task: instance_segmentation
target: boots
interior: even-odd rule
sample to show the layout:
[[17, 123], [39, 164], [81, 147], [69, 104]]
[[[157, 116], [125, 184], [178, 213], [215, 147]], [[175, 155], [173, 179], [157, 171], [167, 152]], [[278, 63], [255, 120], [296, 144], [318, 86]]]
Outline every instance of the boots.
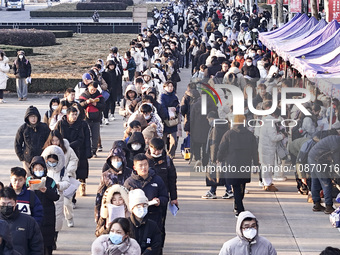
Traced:
[[80, 196], [86, 196], [86, 183], [81, 183], [80, 190]]
[[332, 205], [326, 205], [326, 207], [324, 211], [325, 214], [330, 214], [335, 211], [335, 210]]
[[57, 248], [56, 244], [58, 236], [58, 232], [55, 232], [54, 235], [54, 242], [52, 246], [52, 250], [57, 250]]
[[269, 186], [265, 186], [262, 188], [266, 191], [271, 192], [276, 192], [279, 190], [272, 184]]
[[315, 212], [320, 211], [325, 211], [326, 208], [319, 203], [321, 202], [315, 202], [312, 210]]

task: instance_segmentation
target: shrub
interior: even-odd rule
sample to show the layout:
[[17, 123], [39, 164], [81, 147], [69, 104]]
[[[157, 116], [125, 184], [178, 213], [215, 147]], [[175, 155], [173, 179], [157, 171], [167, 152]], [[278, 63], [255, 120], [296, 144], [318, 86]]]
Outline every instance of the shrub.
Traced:
[[77, 4], [77, 10], [126, 10], [127, 6], [127, 4], [120, 2], [113, 2], [109, 3], [105, 2], [91, 3], [83, 3], [81, 2]]
[[[92, 21], [91, 16], [92, 18], [93, 12], [94, 11], [53, 11], [49, 12], [45, 11], [31, 11], [29, 15], [33, 18], [44, 17], [82, 17], [89, 18], [89, 21], [93, 22]], [[132, 12], [130, 11], [99, 11], [99, 14], [101, 18], [106, 17], [132, 17]], [[148, 13], [148, 17], [153, 17], [152, 13]]]
[[107, 3], [108, 1], [109, 3], [116, 2], [121, 2], [127, 4], [128, 6], [132, 6], [134, 4], [133, 1], [134, 0], [91, 0], [90, 2], [94, 3], [103, 2]]
[[32, 29], [0, 29], [0, 44], [12, 45], [31, 46], [48, 46], [55, 45], [56, 43], [56, 39], [55, 35], [51, 32], [47, 31]]
[[[54, 92], [64, 92], [67, 88], [71, 87], [74, 88], [78, 83], [82, 79], [69, 79], [37, 78], [32, 78], [32, 82], [33, 83], [28, 86], [28, 91], [31, 93], [36, 93], [41, 92], [39, 93]], [[6, 90], [10, 91], [11, 92], [16, 92], [16, 83], [15, 78], [12, 78], [8, 79]]]
[[5, 45], [0, 45], [0, 49], [4, 50], [5, 53], [7, 57], [16, 57], [17, 55], [17, 51], [22, 50], [26, 51], [25, 52], [25, 55], [28, 56], [33, 55], [33, 48], [19, 46]]

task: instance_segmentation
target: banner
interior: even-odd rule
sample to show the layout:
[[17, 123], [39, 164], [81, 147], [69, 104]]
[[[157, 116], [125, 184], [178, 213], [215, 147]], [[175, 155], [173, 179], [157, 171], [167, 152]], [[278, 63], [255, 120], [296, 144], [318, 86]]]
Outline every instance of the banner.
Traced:
[[276, 0], [267, 0], [267, 4], [269, 5], [273, 5], [276, 4]]
[[291, 1], [290, 6], [290, 12], [294, 13], [298, 13], [301, 12], [301, 0], [289, 0]]
[[334, 19], [336, 19], [339, 23], [340, 19], [340, 0], [329, 0], [329, 22], [330, 22]]
[[283, 5], [288, 5], [289, 3], [289, 1], [287, 0], [283, 0]]

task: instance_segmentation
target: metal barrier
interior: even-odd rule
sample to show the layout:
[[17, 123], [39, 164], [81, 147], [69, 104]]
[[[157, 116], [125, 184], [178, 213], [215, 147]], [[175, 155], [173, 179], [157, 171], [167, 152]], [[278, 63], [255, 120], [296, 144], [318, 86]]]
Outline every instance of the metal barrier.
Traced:
[[134, 33], [132, 34], [140, 33], [141, 29], [141, 23], [82, 23], [50, 23], [39, 23], [0, 23], [0, 29], [29, 29], [52, 30], [71, 30], [75, 33]]

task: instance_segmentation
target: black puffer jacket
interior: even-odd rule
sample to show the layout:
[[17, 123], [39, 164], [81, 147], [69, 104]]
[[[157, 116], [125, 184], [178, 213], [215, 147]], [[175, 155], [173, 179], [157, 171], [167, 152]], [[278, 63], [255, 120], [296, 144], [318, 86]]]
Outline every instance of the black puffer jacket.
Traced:
[[170, 199], [172, 200], [176, 200], [177, 198], [177, 174], [176, 169], [171, 158], [170, 158], [163, 149], [162, 157], [156, 158], [152, 157], [149, 150], [146, 153], [147, 159], [148, 157], [149, 166], [153, 168], [156, 172], [157, 175], [161, 177], [167, 188], [169, 193], [170, 193]]
[[[18, 130], [16, 136], [14, 145], [16, 153], [20, 161], [24, 161], [30, 163], [33, 157], [41, 155], [44, 144], [49, 136], [50, 130], [47, 124], [41, 122], [41, 116], [37, 108], [31, 105], [27, 110], [24, 118], [25, 122]], [[38, 118], [37, 124], [32, 126], [27, 118], [31, 115], [36, 115]]]
[[47, 170], [44, 159], [40, 156], [37, 156], [32, 159], [32, 161], [30, 165], [31, 177], [28, 177], [27, 182], [31, 179], [41, 179], [42, 177], [35, 177], [33, 170], [34, 165], [39, 164], [44, 167], [45, 171], [43, 177], [47, 177], [46, 178], [46, 185], [45, 185], [47, 189], [45, 193], [43, 193], [39, 190], [34, 191], [37, 196], [41, 202], [44, 211], [44, 215], [42, 221], [41, 227], [40, 227], [43, 237], [45, 246], [52, 246], [54, 242], [55, 224], [56, 220], [55, 211], [55, 206], [54, 202], [58, 200], [59, 197], [55, 181], [51, 178], [47, 176]]
[[29, 61], [24, 57], [21, 61], [18, 57], [15, 61], [13, 67], [14, 73], [17, 79], [18, 78], [26, 78], [31, 76], [31, 65]]
[[0, 254], [5, 255], [16, 255], [19, 254], [15, 252], [13, 247], [12, 240], [12, 236], [10, 230], [9, 225], [6, 221], [2, 220], [0, 220], [0, 237], [2, 238], [2, 242], [0, 245]]
[[[133, 160], [133, 157], [139, 153], [145, 153], [145, 142], [143, 134], [140, 132], [134, 132], [129, 139], [127, 146], [130, 152], [130, 159]], [[134, 143], [138, 143], [142, 145], [140, 149], [136, 151], [133, 150], [131, 146]]]

